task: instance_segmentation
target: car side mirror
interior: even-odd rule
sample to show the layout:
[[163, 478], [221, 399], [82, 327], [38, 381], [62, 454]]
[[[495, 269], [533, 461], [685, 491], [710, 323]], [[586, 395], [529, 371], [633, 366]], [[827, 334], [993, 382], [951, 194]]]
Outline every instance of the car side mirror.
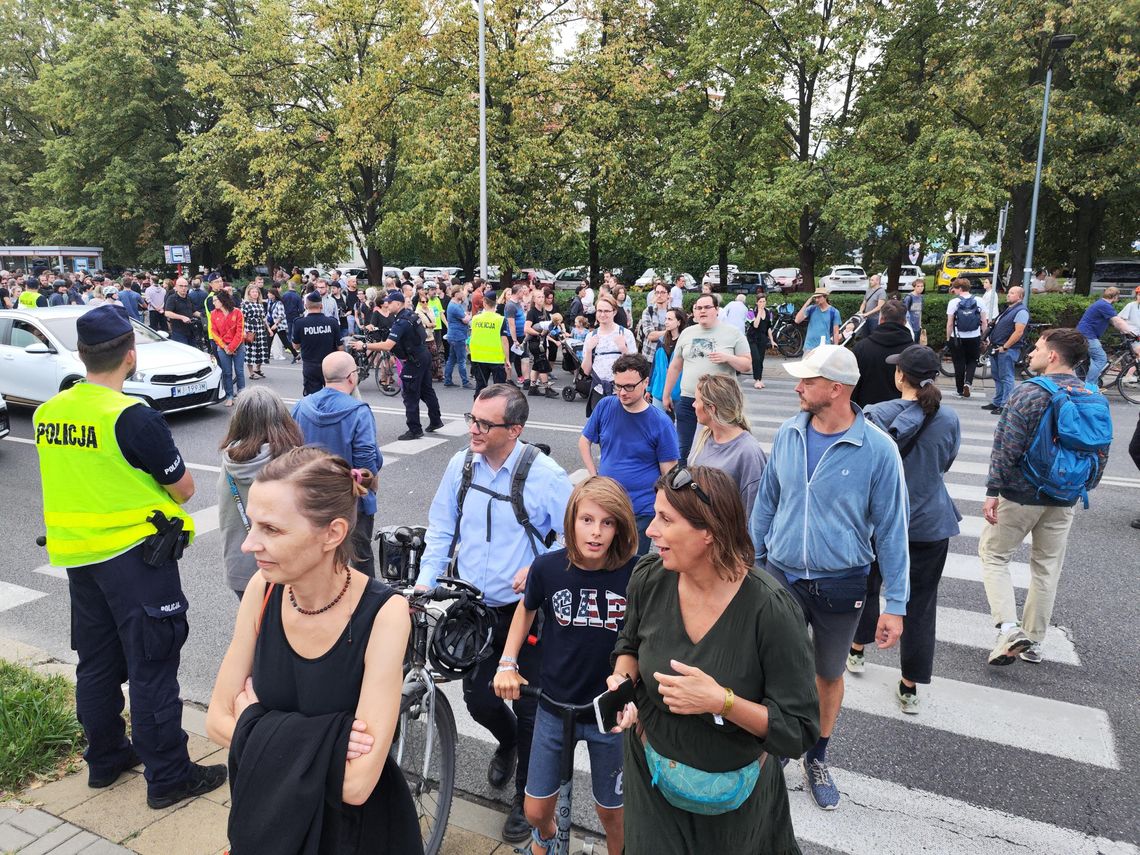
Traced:
[[154, 330], [158, 335], [164, 339], [169, 339], [170, 337], [169, 332], [160, 330]]
[[50, 354], [55, 352], [55, 350], [42, 342], [35, 342], [25, 347], [23, 352], [30, 354]]

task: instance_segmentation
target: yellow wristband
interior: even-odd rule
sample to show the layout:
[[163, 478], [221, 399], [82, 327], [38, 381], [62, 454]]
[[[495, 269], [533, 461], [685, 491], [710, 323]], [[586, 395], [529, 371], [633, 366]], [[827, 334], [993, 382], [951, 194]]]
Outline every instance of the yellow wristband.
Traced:
[[735, 697], [733, 689], [725, 687], [725, 699], [723, 707], [720, 714], [722, 718], [727, 716], [733, 708]]

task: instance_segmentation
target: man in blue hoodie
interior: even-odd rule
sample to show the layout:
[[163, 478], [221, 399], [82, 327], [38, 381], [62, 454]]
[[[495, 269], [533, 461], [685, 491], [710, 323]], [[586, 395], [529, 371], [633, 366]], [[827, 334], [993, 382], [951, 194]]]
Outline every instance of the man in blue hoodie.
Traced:
[[[341, 350], [326, 356], [321, 365], [325, 387], [301, 399], [293, 408], [292, 415], [301, 428], [306, 443], [320, 446], [345, 459], [354, 468], [378, 473], [384, 463], [377, 444], [375, 420], [368, 404], [352, 395], [358, 384], [358, 369], [352, 356]], [[377, 502], [375, 494], [370, 492], [358, 501], [358, 519], [353, 535], [353, 543], [357, 559], [352, 566], [371, 577], [375, 576], [374, 561], [371, 543]]]
[[867, 576], [873, 559], [878, 559], [886, 605], [875, 628], [878, 648], [892, 647], [900, 637], [909, 594], [908, 495], [896, 442], [866, 419], [850, 398], [860, 375], [856, 357], [845, 347], [823, 344], [812, 350], [802, 361], [785, 364], [785, 370], [800, 381], [796, 387], [802, 412], [784, 423], [778, 431], [759, 488], [749, 524], [758, 562], [795, 597], [812, 629], [820, 710], [820, 740], [803, 757], [805, 780], [818, 807], [827, 810], [836, 809], [840, 797], [826, 764], [826, 749], [842, 703], [846, 661], [865, 600]]

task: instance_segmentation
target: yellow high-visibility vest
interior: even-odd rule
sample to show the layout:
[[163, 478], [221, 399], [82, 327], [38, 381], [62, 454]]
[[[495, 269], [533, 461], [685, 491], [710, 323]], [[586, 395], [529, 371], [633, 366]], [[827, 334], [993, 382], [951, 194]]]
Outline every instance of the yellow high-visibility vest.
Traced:
[[182, 517], [185, 531], [193, 537], [194, 525], [192, 519], [149, 474], [134, 467], [125, 459], [116, 441], [115, 426], [120, 413], [132, 406], [145, 406], [144, 402], [103, 386], [82, 382], [54, 396], [35, 410], [34, 427], [43, 487], [47, 551], [52, 564], [63, 567], [78, 567], [98, 563], [123, 553], [157, 531], [146, 519], [159, 509], [169, 518]]
[[504, 364], [505, 360], [502, 342], [502, 329], [505, 318], [494, 311], [484, 310], [473, 317], [471, 323], [471, 335], [469, 352], [471, 361], [489, 364]]

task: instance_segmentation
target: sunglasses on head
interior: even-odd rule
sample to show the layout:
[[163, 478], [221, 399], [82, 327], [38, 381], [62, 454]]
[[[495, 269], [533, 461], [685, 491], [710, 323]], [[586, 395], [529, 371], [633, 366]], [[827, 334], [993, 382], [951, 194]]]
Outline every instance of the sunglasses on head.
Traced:
[[681, 490], [687, 488], [693, 490], [702, 502], [711, 508], [711, 501], [708, 495], [695, 481], [690, 470], [681, 464], [677, 464], [667, 475], [667, 482], [672, 490]]

